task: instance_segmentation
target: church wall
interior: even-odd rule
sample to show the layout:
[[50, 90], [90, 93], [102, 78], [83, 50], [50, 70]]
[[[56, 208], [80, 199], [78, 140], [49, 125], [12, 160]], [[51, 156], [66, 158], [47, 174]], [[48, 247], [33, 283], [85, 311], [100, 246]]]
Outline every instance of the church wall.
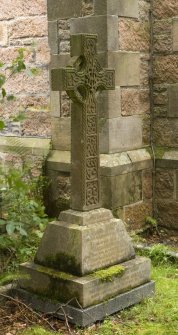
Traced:
[[153, 0], [153, 14], [152, 18], [153, 28], [153, 140], [155, 149], [156, 163], [156, 171], [154, 183], [155, 187], [155, 212], [158, 219], [158, 223], [169, 228], [174, 228], [178, 229], [178, 199], [177, 195], [178, 179], [177, 171], [178, 167], [178, 157], [177, 153], [178, 145], [178, 68], [178, 36], [178, 5], [177, 1], [171, 0], [166, 0], [163, 2], [159, 0]]
[[2, 0], [0, 3], [0, 61], [8, 66], [17, 57], [19, 48], [24, 48], [25, 62], [29, 69], [34, 68], [38, 71], [35, 76], [30, 76], [25, 70], [23, 73], [12, 76], [7, 82], [5, 86], [8, 94], [13, 94], [16, 98], [12, 101], [6, 101], [0, 104], [0, 119], [4, 121], [5, 125], [5, 129], [0, 134], [0, 161], [2, 165], [6, 164], [18, 168], [23, 165], [25, 160], [27, 165], [32, 167], [32, 171], [34, 175], [40, 174], [42, 165], [46, 156], [49, 151], [49, 145], [51, 133], [51, 120], [49, 106], [50, 102], [49, 98], [50, 94], [49, 85], [49, 71], [48, 67], [50, 60], [50, 55], [48, 43], [47, 10], [46, 0]]
[[[106, 94], [102, 95], [98, 102], [100, 109], [100, 139], [101, 161], [101, 183], [102, 205], [113, 210], [115, 215], [125, 220], [130, 229], [141, 228], [144, 224], [146, 216], [152, 216], [152, 161], [150, 153], [150, 85], [149, 73], [150, 69], [150, 1], [120, 1], [117, 11], [113, 13], [113, 7], [116, 2], [106, 1], [101, 2], [97, 1], [77, 2], [78, 7], [68, 9], [67, 2], [62, 18], [62, 13], [48, 11], [49, 29], [51, 56], [51, 67], [67, 66], [70, 48], [69, 44], [70, 28], [72, 33], [87, 32], [98, 33], [100, 42], [103, 35], [109, 34], [109, 28], [113, 32], [105, 44], [98, 44], [99, 57], [106, 67], [116, 67], [116, 91], [114, 95]], [[47, 163], [48, 174], [52, 180], [49, 193], [54, 195], [49, 199], [49, 206], [50, 214], [69, 207], [70, 191], [70, 159], [69, 155], [70, 147], [70, 103], [65, 93], [51, 92], [52, 110], [52, 151]], [[104, 60], [99, 56], [104, 52], [112, 55], [113, 50], [119, 55], [114, 65], [112, 60]], [[106, 19], [97, 15], [108, 15], [107, 24], [102, 25], [102, 20]], [[48, 0], [48, 7], [52, 3]], [[71, 18], [78, 18], [78, 20], [71, 20]], [[53, 5], [58, 2], [53, 0]], [[109, 16], [114, 14], [114, 19]], [[106, 105], [101, 105], [103, 100]]]
[[[0, 118], [4, 120], [6, 125], [3, 135], [40, 137], [45, 138], [50, 136], [51, 132], [51, 125], [49, 110], [49, 90], [48, 67], [50, 59], [49, 54], [47, 22], [46, 14], [47, 10], [45, 0], [35, 0], [30, 1], [20, 0], [15, 1], [8, 0], [0, 2], [0, 61], [8, 65], [17, 56], [19, 48], [24, 48], [25, 58], [26, 63], [29, 68], [37, 68], [38, 74], [34, 76], [30, 76], [25, 72], [11, 77], [7, 82], [6, 86], [7, 94], [15, 94], [15, 100], [11, 102], [6, 102], [0, 105]], [[15, 121], [19, 113], [23, 114], [23, 120]]]
[[[38, 74], [32, 77], [25, 74], [20, 74], [9, 80], [6, 87], [8, 93], [13, 93], [17, 99], [0, 105], [0, 118], [5, 121], [6, 127], [0, 138], [0, 161], [16, 166], [22, 165], [24, 160], [34, 166], [34, 174], [40, 173], [42, 165], [51, 145], [52, 149], [47, 164], [47, 172], [52, 180], [53, 199], [49, 206], [54, 214], [69, 205], [70, 187], [70, 102], [64, 92], [50, 92], [49, 70], [54, 67], [65, 66], [69, 59], [70, 46], [69, 42], [71, 19], [92, 17], [99, 15], [108, 15], [118, 17], [113, 23], [107, 23], [115, 33], [109, 36], [105, 52], [108, 52], [113, 38], [117, 38], [114, 51], [119, 54], [118, 59], [108, 58], [106, 66], [116, 68], [116, 94], [101, 96], [98, 102], [100, 109], [101, 179], [103, 206], [111, 208], [116, 215], [124, 219], [131, 228], [139, 228], [144, 225], [145, 217], [155, 215], [161, 225], [177, 228], [178, 188], [178, 138], [177, 134], [178, 124], [178, 100], [177, 96], [178, 80], [177, 62], [178, 42], [178, 6], [175, 0], [106, 0], [99, 1], [85, 0], [73, 1], [70, 7], [67, 1], [57, 0], [15, 0], [2, 0], [0, 6], [0, 60], [8, 64], [16, 56], [18, 47], [25, 47], [25, 58], [28, 66], [38, 68]], [[82, 26], [82, 22], [73, 25], [73, 33]], [[23, 116], [21, 120], [16, 119], [20, 112]], [[152, 180], [153, 164], [156, 171]], [[113, 9], [117, 3], [117, 10]]]

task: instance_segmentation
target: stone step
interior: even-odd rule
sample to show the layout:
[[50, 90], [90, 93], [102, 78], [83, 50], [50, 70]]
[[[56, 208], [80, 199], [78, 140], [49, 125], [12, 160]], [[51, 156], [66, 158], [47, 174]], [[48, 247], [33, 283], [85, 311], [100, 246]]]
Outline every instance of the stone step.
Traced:
[[29, 276], [29, 278], [24, 278], [19, 281], [20, 287], [30, 292], [43, 296], [43, 298], [51, 298], [59, 302], [66, 303], [72, 299], [71, 304], [76, 305], [76, 299], [83, 308], [98, 304], [111, 298], [117, 295], [149, 282], [150, 280], [150, 273], [151, 263], [149, 259], [142, 257], [136, 257], [135, 259], [122, 263], [120, 268], [115, 267], [114, 275], [108, 276], [114, 267], [110, 267], [101, 272], [102, 271], [97, 271], [89, 275], [81, 277], [71, 275], [67, 273], [56, 271], [52, 269], [38, 265], [34, 263], [28, 263], [21, 265], [21, 273]]
[[10, 293], [14, 296], [18, 295], [18, 297], [31, 307], [37, 310], [46, 314], [50, 313], [50, 314], [63, 320], [67, 320], [71, 323], [75, 324], [82, 327], [85, 327], [90, 325], [97, 321], [101, 321], [106, 317], [122, 310], [140, 302], [144, 299], [153, 296], [155, 289], [155, 285], [153, 281], [147, 283], [115, 297], [96, 305], [83, 309], [78, 305], [75, 307], [68, 304], [61, 304], [57, 302], [52, 301], [49, 299], [40, 298], [39, 296], [30, 293], [22, 289], [13, 289]]

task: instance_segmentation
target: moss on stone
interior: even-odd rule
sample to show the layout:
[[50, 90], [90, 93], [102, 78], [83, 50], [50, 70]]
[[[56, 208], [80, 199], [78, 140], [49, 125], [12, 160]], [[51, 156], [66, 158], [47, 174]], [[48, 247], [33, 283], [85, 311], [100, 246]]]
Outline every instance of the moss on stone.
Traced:
[[165, 152], [169, 150], [169, 148], [161, 147], [156, 147], [155, 150], [155, 157], [158, 159], [162, 159], [165, 153]]
[[[74, 297], [76, 297], [77, 300], [79, 300], [79, 297], [78, 292], [71, 290], [73, 289], [69, 286], [71, 285], [63, 285], [63, 284], [51, 279], [51, 281], [48, 291], [43, 293], [52, 301], [57, 301], [63, 303], [65, 303], [72, 299]], [[71, 302], [71, 305], [75, 305], [75, 298], [73, 302]]]
[[122, 207], [119, 207], [112, 209], [112, 213], [114, 217], [115, 218], [123, 220], [123, 208]]
[[76, 261], [75, 257], [70, 255], [66, 253], [60, 252], [62, 253], [58, 253], [54, 256], [51, 255], [47, 256], [45, 260], [43, 265], [44, 265], [53, 269], [55, 269], [64, 272], [70, 273], [76, 275], [80, 275], [80, 266]]
[[102, 281], [103, 282], [109, 282], [113, 281], [114, 278], [122, 276], [125, 271], [125, 270], [124, 266], [120, 265], [114, 265], [116, 266], [112, 266], [106, 269], [99, 270], [91, 274], [91, 276]]
[[162, 159], [165, 153], [167, 152], [174, 151], [178, 151], [178, 148], [176, 147], [155, 147], [154, 150], [156, 159]]
[[[47, 301], [56, 302], [66, 303], [67, 302], [74, 297], [79, 301], [80, 297], [78, 292], [74, 290], [72, 283], [72, 279], [77, 278], [72, 275], [68, 273], [57, 271], [38, 265], [37, 265], [35, 269], [36, 271], [45, 275], [47, 280], [44, 287], [41, 285], [40, 287], [36, 287], [36, 285], [28, 287], [28, 291], [38, 295], [42, 300]], [[74, 298], [74, 301], [70, 304], [77, 306], [76, 300]]]
[[70, 304], [77, 307], [77, 302], [75, 301], [79, 301], [80, 298], [78, 292], [74, 291], [67, 285], [64, 286], [64, 282], [63, 284], [62, 281], [59, 281], [55, 278], [51, 278], [50, 283], [47, 289], [42, 290], [31, 288], [29, 291], [39, 296], [41, 299], [42, 300], [47, 302], [49, 300], [50, 302], [57, 303], [66, 303], [74, 297], [76, 297], [71, 302]]
[[152, 159], [155, 156], [156, 159], [162, 159], [165, 153], [167, 152], [174, 151], [178, 151], [178, 147], [172, 147], [158, 146], [154, 146], [153, 150], [149, 145], [149, 147], [145, 147], [145, 149], [150, 155]]
[[60, 271], [56, 271], [53, 269], [41, 266], [37, 266], [37, 271], [43, 273], [50, 275], [53, 278], [59, 279], [64, 281], [68, 280], [73, 279], [74, 276], [69, 273], [64, 272]]

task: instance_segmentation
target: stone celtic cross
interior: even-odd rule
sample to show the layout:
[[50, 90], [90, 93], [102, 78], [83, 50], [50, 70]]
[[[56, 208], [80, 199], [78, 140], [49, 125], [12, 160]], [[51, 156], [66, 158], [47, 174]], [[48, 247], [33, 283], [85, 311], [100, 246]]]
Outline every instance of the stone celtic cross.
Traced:
[[60, 69], [53, 69], [51, 72], [51, 85], [53, 91], [66, 91], [72, 101], [71, 122], [71, 209], [82, 211], [86, 211], [100, 207], [99, 162], [99, 140], [98, 115], [96, 97], [98, 91], [115, 89], [115, 77], [114, 70], [106, 69], [102, 69], [97, 59], [97, 35], [81, 34], [71, 35], [71, 50], [72, 62], [68, 67]]

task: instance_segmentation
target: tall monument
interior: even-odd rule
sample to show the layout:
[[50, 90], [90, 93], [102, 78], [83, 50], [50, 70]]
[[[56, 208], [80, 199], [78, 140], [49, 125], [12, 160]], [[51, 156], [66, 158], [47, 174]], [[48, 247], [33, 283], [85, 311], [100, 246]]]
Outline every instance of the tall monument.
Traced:
[[59, 220], [49, 224], [42, 239], [33, 263], [26, 263], [21, 266], [21, 272], [28, 273], [30, 279], [21, 279], [19, 293], [22, 298], [44, 311], [54, 310], [62, 303], [66, 304], [65, 311], [71, 322], [84, 326], [92, 323], [131, 305], [139, 302], [145, 297], [152, 295], [154, 291], [154, 283], [150, 281], [150, 260], [143, 257], [136, 257], [132, 244], [122, 221], [114, 218], [111, 211], [100, 207], [99, 162], [99, 146], [98, 115], [96, 97], [98, 91], [114, 89], [114, 70], [103, 69], [97, 59], [97, 36], [87, 34], [71, 35], [71, 62], [67, 68], [52, 70], [51, 75], [52, 90], [65, 90], [73, 102], [72, 107], [72, 141], [71, 152], [72, 180], [71, 209], [60, 214]]
[[102, 69], [97, 59], [97, 52], [96, 48], [97, 40], [97, 35], [82, 35], [73, 35], [71, 38], [71, 55], [73, 59], [70, 66], [64, 69], [53, 69], [51, 75], [51, 85], [53, 91], [66, 91], [73, 102], [71, 114], [71, 127], [72, 131], [71, 142], [71, 160], [72, 164], [71, 191], [71, 208], [75, 210], [86, 211], [100, 207], [99, 162], [99, 140], [98, 117], [96, 95], [98, 91], [115, 89], [115, 85], [114, 70]]

